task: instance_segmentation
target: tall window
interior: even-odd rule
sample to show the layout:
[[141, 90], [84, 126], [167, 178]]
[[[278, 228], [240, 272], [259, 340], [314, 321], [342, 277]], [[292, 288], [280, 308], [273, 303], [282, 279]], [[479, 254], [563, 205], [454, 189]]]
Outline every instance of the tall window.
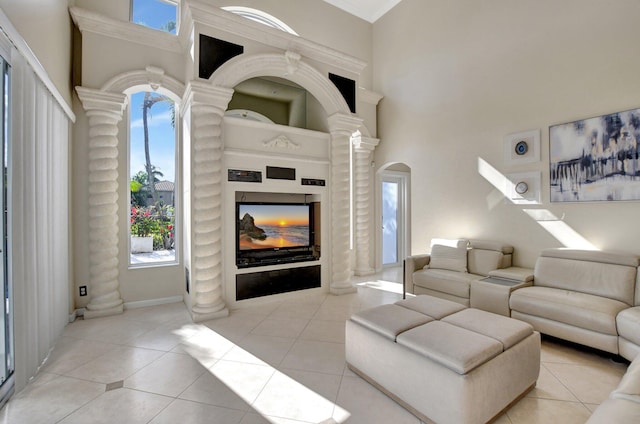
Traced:
[[151, 28], [176, 34], [177, 30], [178, 17], [177, 10], [177, 2], [169, 0], [132, 0], [131, 7], [131, 22]]
[[130, 96], [129, 168], [130, 182], [130, 265], [138, 265], [164, 263], [176, 262], [175, 246], [176, 234], [176, 193], [175, 189], [176, 175], [176, 107], [174, 102], [164, 95], [153, 92], [138, 92]]

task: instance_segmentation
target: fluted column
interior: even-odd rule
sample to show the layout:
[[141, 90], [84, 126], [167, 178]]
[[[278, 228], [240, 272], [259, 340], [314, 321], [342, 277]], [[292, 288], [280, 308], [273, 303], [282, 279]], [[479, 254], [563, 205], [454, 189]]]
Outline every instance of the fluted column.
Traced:
[[351, 270], [349, 230], [350, 222], [350, 200], [349, 196], [350, 188], [350, 142], [352, 134], [363, 124], [361, 119], [345, 114], [336, 114], [329, 117], [329, 122], [331, 142], [331, 226], [331, 275], [330, 292], [334, 294], [343, 294], [355, 292], [355, 288], [351, 281]]
[[378, 139], [364, 137], [360, 135], [353, 139], [354, 151], [355, 205], [355, 235], [356, 265], [355, 274], [360, 276], [369, 275], [374, 273], [374, 269], [371, 264], [371, 256], [372, 248], [370, 235], [372, 234], [371, 221], [371, 189], [373, 186], [373, 177], [371, 169], [372, 154], [379, 142]]
[[187, 88], [184, 103], [190, 116], [191, 128], [191, 234], [190, 271], [193, 293], [191, 307], [192, 318], [196, 322], [227, 316], [229, 312], [223, 300], [222, 257], [222, 159], [223, 152], [222, 123], [224, 112], [233, 94], [233, 90], [213, 87], [209, 84], [192, 81]]
[[122, 118], [128, 98], [123, 94], [116, 94], [77, 86], [76, 90], [89, 119], [89, 272], [89, 294], [91, 298], [84, 314], [86, 319], [123, 313], [123, 301], [119, 292], [118, 205], [118, 123]]

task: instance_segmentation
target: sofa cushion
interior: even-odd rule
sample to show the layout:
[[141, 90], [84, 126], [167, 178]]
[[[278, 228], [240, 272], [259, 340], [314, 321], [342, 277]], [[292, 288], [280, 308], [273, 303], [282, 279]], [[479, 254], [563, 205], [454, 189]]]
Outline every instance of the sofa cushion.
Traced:
[[504, 256], [502, 252], [492, 250], [488, 250], [473, 248], [471, 248], [468, 253], [467, 259], [468, 263], [467, 264], [468, 272], [484, 276], [488, 275], [490, 271], [501, 268]]
[[[562, 257], [540, 256], [536, 262], [534, 272], [534, 284], [537, 286], [550, 287], [581, 292], [597, 296], [605, 297], [623, 302], [629, 306], [633, 305], [637, 267], [618, 263], [600, 262]], [[558, 250], [557, 254], [568, 255], [567, 251]], [[575, 254], [577, 258], [584, 258], [583, 252]]]
[[469, 298], [470, 282], [483, 277], [479, 275], [440, 269], [424, 269], [413, 273], [413, 281], [414, 285], [433, 290], [446, 293], [464, 298]]
[[544, 318], [609, 335], [617, 336], [616, 317], [620, 311], [629, 307], [625, 303], [607, 298], [579, 292], [546, 287], [539, 287], [535, 286], [522, 288], [514, 291], [511, 295], [509, 304], [511, 309], [518, 312]]
[[631, 363], [617, 388], [612, 392], [610, 397], [616, 399], [624, 399], [638, 403], [638, 407], [640, 408], [640, 358], [637, 358]]
[[469, 308], [443, 318], [442, 321], [474, 332], [494, 339], [500, 342], [503, 346], [503, 350], [508, 349], [527, 337], [533, 333], [533, 327], [528, 323], [477, 309]]
[[392, 304], [387, 304], [374, 308], [368, 309], [352, 315], [351, 320], [394, 341], [397, 335], [407, 330], [434, 320], [433, 318], [415, 311]]
[[427, 267], [435, 269], [442, 269], [460, 272], [467, 272], [467, 250], [468, 240], [463, 239], [457, 240], [433, 239], [431, 245], [430, 261]]
[[441, 319], [456, 312], [463, 310], [465, 306], [455, 302], [431, 296], [424, 295], [420, 295], [404, 300], [398, 301], [395, 304], [415, 311], [432, 317], [437, 320]]
[[465, 374], [503, 352], [503, 345], [495, 339], [440, 321], [434, 321], [405, 332], [397, 336], [397, 343], [438, 363], [460, 374]]
[[622, 337], [640, 346], [640, 306], [630, 308], [623, 310], [617, 315], [616, 319], [618, 334]]

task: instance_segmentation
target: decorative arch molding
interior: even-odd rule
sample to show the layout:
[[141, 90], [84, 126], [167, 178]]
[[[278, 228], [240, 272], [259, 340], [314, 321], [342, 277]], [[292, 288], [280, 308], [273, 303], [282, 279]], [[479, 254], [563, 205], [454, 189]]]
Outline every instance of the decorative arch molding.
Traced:
[[346, 102], [336, 87], [326, 76], [303, 60], [300, 54], [288, 50], [284, 54], [262, 53], [236, 56], [219, 67], [206, 83], [199, 81], [190, 81], [185, 93], [183, 105], [185, 117], [191, 124], [189, 141], [193, 191], [191, 197], [192, 226], [189, 258], [192, 287], [191, 302], [191, 314], [194, 322], [225, 316], [229, 313], [223, 300], [222, 267], [222, 213], [224, 132], [222, 118], [237, 84], [251, 78], [268, 76], [283, 78], [298, 84], [315, 97], [326, 113], [330, 136], [331, 196], [327, 201], [330, 206], [331, 216], [330, 282], [329, 291], [335, 294], [351, 293], [356, 291], [351, 281], [351, 269], [349, 247], [349, 196], [350, 172], [349, 163], [350, 143], [351, 135], [362, 126], [363, 120], [352, 114]]
[[120, 74], [112, 78], [103, 85], [101, 91], [116, 93], [130, 94], [140, 89], [145, 90], [148, 86], [152, 90], [168, 96], [172, 100], [177, 103], [181, 101], [185, 88], [184, 84], [172, 77], [166, 75], [163, 69], [153, 66], [148, 66], [143, 70], [136, 70]]
[[173, 78], [166, 76], [164, 70], [149, 65], [145, 70], [137, 70], [124, 73], [114, 77], [99, 89], [75, 87], [89, 121], [89, 188], [88, 206], [89, 214], [89, 279], [91, 298], [85, 312], [85, 319], [123, 313], [123, 302], [120, 292], [119, 259], [119, 234], [112, 229], [118, 228], [118, 178], [120, 174], [120, 165], [118, 161], [118, 125], [121, 120], [128, 101], [128, 95], [138, 90], [155, 90], [179, 103], [185, 90], [183, 84]]
[[225, 63], [210, 77], [209, 82], [215, 86], [232, 89], [239, 83], [251, 78], [264, 76], [284, 78], [303, 87], [317, 99], [329, 116], [339, 113], [342, 114], [351, 115], [348, 105], [334, 84], [324, 75], [303, 60], [299, 54], [288, 50], [283, 54], [265, 54], [243, 55], [237, 56]]

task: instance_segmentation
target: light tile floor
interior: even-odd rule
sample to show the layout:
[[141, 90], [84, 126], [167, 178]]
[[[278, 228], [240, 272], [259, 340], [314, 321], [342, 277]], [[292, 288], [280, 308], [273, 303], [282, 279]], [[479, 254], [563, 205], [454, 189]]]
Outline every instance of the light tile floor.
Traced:
[[[354, 312], [377, 305], [393, 302], [401, 298], [401, 270], [395, 269], [367, 278], [358, 278], [358, 294], [339, 296], [317, 294], [264, 303], [232, 311], [229, 317], [200, 324], [192, 323], [184, 305], [180, 303], [130, 310], [119, 316], [77, 321], [69, 325], [37, 378], [20, 393], [14, 396], [0, 412], [0, 423], [109, 423], [168, 423], [257, 424], [402, 423], [420, 424], [418, 419], [346, 368], [344, 356], [344, 320]], [[618, 383], [627, 367], [595, 352], [544, 339], [542, 349], [542, 365], [537, 387], [495, 421], [500, 424], [559, 423], [584, 423], [592, 411]]]

